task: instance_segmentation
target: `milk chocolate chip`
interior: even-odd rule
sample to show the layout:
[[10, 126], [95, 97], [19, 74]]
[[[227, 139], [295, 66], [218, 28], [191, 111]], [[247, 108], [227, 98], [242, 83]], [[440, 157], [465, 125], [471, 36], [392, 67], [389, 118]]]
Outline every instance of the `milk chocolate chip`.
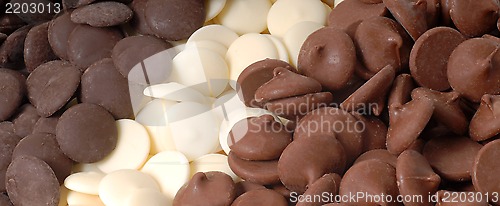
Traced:
[[355, 164], [365, 161], [370, 160], [378, 160], [386, 163], [394, 167], [396, 167], [397, 161], [397, 156], [394, 155], [388, 151], [384, 149], [374, 149], [376, 150], [371, 150], [364, 153], [358, 157], [354, 163]]
[[258, 117], [252, 117], [241, 120], [234, 125], [228, 137], [228, 144], [234, 154], [243, 159], [250, 160], [271, 160], [278, 159], [283, 151], [292, 140], [292, 136], [281, 123], [275, 121], [274, 117], [270, 115], [265, 115]]
[[386, 147], [387, 126], [379, 118], [372, 116], [365, 116], [358, 113], [351, 113], [358, 121], [364, 122], [364, 131], [362, 132], [363, 140], [363, 151], [368, 151], [378, 149], [385, 149]]
[[36, 108], [39, 114], [44, 117], [50, 116], [59, 110], [72, 98], [80, 83], [81, 74], [80, 70], [68, 62], [59, 60], [49, 62], [45, 63], [36, 68], [27, 78], [26, 82], [28, 93], [28, 97], [30, 101]]
[[259, 184], [264, 185], [276, 184], [280, 182], [278, 171], [278, 160], [262, 161], [254, 161], [246, 160], [242, 159], [236, 155], [231, 151], [228, 156], [228, 163], [232, 171], [240, 177], [245, 180], [250, 182]]
[[7, 169], [6, 178], [6, 186], [9, 197], [14, 205], [36, 205], [57, 206], [59, 202], [60, 191], [59, 190], [59, 183], [54, 173], [48, 164], [38, 158], [30, 156], [21, 156], [14, 159]]
[[435, 169], [440, 176], [446, 179], [454, 181], [466, 181], [471, 179], [471, 172], [474, 163], [474, 159], [483, 145], [477, 143], [466, 137], [448, 137], [440, 137], [431, 139], [424, 147], [423, 154], [429, 162], [431, 166]]
[[146, 20], [147, 23], [155, 35], [166, 40], [174, 41], [188, 38], [193, 32], [202, 27], [205, 21], [205, 5], [204, 1], [198, 0], [149, 0], [146, 4], [144, 11]]
[[417, 205], [428, 206], [432, 206], [432, 201], [429, 197], [429, 194], [434, 194], [437, 190], [441, 181], [440, 177], [434, 172], [425, 157], [419, 153], [415, 151], [411, 150], [407, 150], [400, 154], [397, 160], [396, 171], [397, 181], [399, 189], [400, 194], [406, 196], [414, 196], [418, 195], [422, 197], [423, 202], [405, 201], [405, 205], [410, 206]]
[[2, 106], [0, 108], [0, 121], [4, 121], [8, 119], [15, 113], [17, 109], [21, 104], [25, 93], [26, 93], [25, 80], [24, 76], [19, 72], [7, 69], [0, 68], [0, 102], [2, 102]]
[[450, 87], [447, 76], [447, 63], [450, 56], [454, 49], [461, 43], [466, 40], [463, 35], [454, 29], [447, 27], [437, 27], [427, 31], [416, 41], [410, 54], [410, 69], [412, 76], [419, 85], [435, 90], [442, 91], [449, 89]]
[[471, 138], [476, 141], [481, 141], [486, 140], [495, 136], [496, 135], [500, 134], [500, 121], [498, 121], [500, 118], [500, 95], [489, 95], [487, 94], [482, 97], [481, 103], [470, 123], [470, 129], [469, 133]]
[[173, 206], [186, 206], [209, 205], [215, 205], [228, 206], [232, 203], [236, 196], [235, 184], [229, 175], [221, 172], [211, 172], [203, 173], [199, 172], [194, 175], [192, 179], [181, 188], [177, 193], [175, 197], [173, 202]]
[[290, 143], [281, 156], [278, 162], [278, 170], [280, 179], [287, 189], [300, 193], [305, 192], [308, 185], [310, 185], [325, 174], [330, 173], [335, 173], [342, 174], [346, 166], [346, 156], [343, 145], [332, 135], [317, 135], [312, 137], [297, 139]]
[[326, 27], [316, 31], [307, 37], [301, 48], [298, 59], [298, 69], [306, 76], [316, 79], [324, 88], [331, 90], [335, 90], [344, 88], [354, 73], [356, 61], [356, 53], [353, 41], [351, 39], [346, 33], [341, 30], [330, 27]]
[[[496, 140], [487, 144], [480, 150], [475, 158], [471, 173], [474, 187], [477, 191], [487, 194], [500, 193], [500, 180], [496, 174], [499, 174], [500, 170], [500, 162], [498, 157], [500, 156], [500, 140]], [[498, 205], [499, 200], [494, 198], [496, 196], [489, 196], [491, 202]]]
[[344, 0], [334, 7], [330, 13], [328, 17], [328, 26], [335, 28], [340, 29], [344, 31], [352, 37], [354, 37], [355, 32], [359, 24], [363, 21], [370, 18], [374, 17], [378, 17], [385, 16], [389, 12], [385, 6], [381, 1], [377, 3], [368, 3], [361, 0]]
[[133, 118], [133, 113], [127, 79], [122, 76], [115, 68], [113, 62], [110, 58], [106, 58], [90, 66], [84, 73], [81, 80], [80, 98], [81, 102], [96, 104], [105, 108], [113, 115], [115, 119]]
[[88, 24], [95, 27], [105, 27], [114, 26], [125, 23], [131, 19], [133, 14], [132, 10], [124, 4], [118, 2], [108, 1], [92, 4], [75, 9], [71, 14], [71, 20], [76, 23], [83, 24]]
[[283, 206], [287, 206], [288, 204], [286, 200], [283, 196], [276, 192], [272, 190], [268, 189], [261, 189], [257, 190], [254, 190], [246, 193], [242, 195], [235, 199], [231, 206], [245, 206], [264, 205]]
[[500, 73], [500, 69], [497, 65], [500, 59], [499, 45], [492, 41], [484, 38], [473, 38], [465, 41], [458, 46], [452, 53], [449, 59], [447, 72], [449, 83], [454, 90], [460, 93], [469, 100], [475, 102], [480, 102], [481, 98], [484, 94], [500, 94]]
[[68, 46], [68, 40], [70, 35], [74, 28], [78, 25], [71, 21], [70, 17], [71, 13], [67, 12], [52, 20], [48, 28], [48, 40], [51, 47], [55, 54], [61, 59], [68, 60], [68, 52], [67, 54]]
[[236, 197], [238, 197], [243, 194], [250, 191], [255, 190], [261, 189], [265, 189], [267, 188], [263, 186], [258, 184], [247, 181], [242, 181], [237, 183], [236, 182], [235, 188], [236, 186]]
[[499, 17], [499, 5], [498, 1], [492, 0], [451, 0], [450, 4], [451, 6], [449, 12], [454, 24], [462, 34], [471, 37], [475, 37], [480, 36], [493, 30], [496, 26], [497, 21]]
[[83, 103], [74, 106], [65, 111], [60, 118], [56, 128], [56, 136], [61, 149], [68, 157], [77, 162], [84, 163], [91, 163], [99, 161], [108, 155], [116, 146], [118, 136], [115, 121], [112, 115], [103, 108], [97, 105], [87, 103]]
[[321, 196], [325, 194], [332, 195], [338, 195], [341, 179], [340, 175], [333, 173], [327, 174], [317, 180], [312, 184], [308, 186], [308, 188], [305, 192], [303, 201], [300, 201], [295, 205], [300, 206], [319, 206], [331, 202], [324, 199], [319, 200], [312, 197]]
[[394, 82], [388, 98], [388, 106], [391, 107], [391, 105], [402, 105], [410, 101], [411, 99], [411, 93], [414, 88], [415, 88], [415, 84], [411, 75], [407, 74], [402, 74], [398, 76], [397, 76]]
[[427, 1], [423, 0], [384, 0], [383, 2], [394, 17], [405, 29], [412, 38], [413, 40], [417, 40], [428, 28], [426, 15], [427, 11]]
[[68, 158], [61, 150], [56, 139], [56, 135], [45, 133], [39, 133], [37, 134], [32, 134], [27, 136], [20, 141], [14, 150], [12, 156], [14, 160], [16, 157], [25, 156], [31, 156], [36, 157], [44, 161], [51, 167], [55, 174], [60, 184], [64, 183], [65, 178], [70, 175], [73, 164], [73, 161]]
[[48, 41], [48, 28], [49, 22], [47, 22], [36, 26], [30, 29], [26, 37], [24, 47], [24, 61], [28, 72], [31, 72], [40, 65], [49, 61], [57, 59], [57, 56], [53, 52], [51, 47]]

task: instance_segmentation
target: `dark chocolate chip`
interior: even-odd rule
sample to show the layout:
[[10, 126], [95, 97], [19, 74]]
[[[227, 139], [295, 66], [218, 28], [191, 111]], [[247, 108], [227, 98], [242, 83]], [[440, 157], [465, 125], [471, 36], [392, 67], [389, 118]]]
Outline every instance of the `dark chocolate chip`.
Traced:
[[76, 23], [83, 24], [88, 24], [95, 27], [105, 27], [114, 26], [125, 23], [131, 19], [133, 14], [132, 10], [124, 4], [118, 2], [108, 1], [104, 1], [80, 7], [74, 10], [71, 14], [71, 20]]

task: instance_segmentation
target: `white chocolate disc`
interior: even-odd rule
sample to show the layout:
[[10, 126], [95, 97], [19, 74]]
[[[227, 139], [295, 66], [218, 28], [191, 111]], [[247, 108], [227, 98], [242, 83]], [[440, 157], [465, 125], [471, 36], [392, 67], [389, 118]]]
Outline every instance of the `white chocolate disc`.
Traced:
[[328, 14], [322, 1], [318, 0], [279, 0], [274, 3], [270, 10], [267, 18], [268, 28], [271, 34], [281, 37], [283, 37], [290, 28], [297, 23], [304, 21], [310, 21], [315, 22], [321, 25], [325, 25]]
[[111, 173], [105, 176], [101, 181], [99, 185], [99, 196], [104, 203], [108, 206], [121, 206], [125, 205], [126, 198], [133, 194], [138, 189], [147, 188], [159, 190], [160, 188], [158, 184], [153, 177], [149, 175], [139, 171], [135, 170], [127, 170], [119, 170]]
[[235, 32], [228, 28], [224, 26], [216, 24], [212, 25], [209, 25], [202, 27], [196, 31], [189, 37], [187, 41], [188, 43], [196, 41], [208, 40], [213, 41], [220, 43], [226, 47], [227, 49], [239, 36]]
[[156, 154], [148, 160], [144, 166], [141, 171], [152, 176], [159, 183], [162, 193], [166, 195], [169, 198], [173, 200], [178, 190], [187, 182], [189, 178], [190, 170], [189, 163], [187, 159], [182, 153], [175, 151], [167, 151]]
[[170, 128], [168, 124], [167, 114], [166, 113], [167, 109], [176, 104], [176, 102], [159, 99], [155, 99], [147, 104], [138, 114], [136, 117], [136, 121], [143, 125], [147, 130], [151, 138], [151, 149], [150, 153], [154, 154], [158, 153], [162, 151], [175, 150], [175, 146], [172, 139], [171, 134]]
[[69, 191], [67, 195], [67, 202], [69, 206], [104, 206], [104, 204], [99, 197], [100, 196], [95, 195], [91, 195], [77, 192], [73, 191]]
[[288, 52], [281, 39], [275, 36], [269, 34], [265, 34], [265, 36], [269, 38], [274, 44], [277, 50], [278, 54], [280, 60], [287, 62], [289, 62], [289, 57]]
[[143, 165], [147, 158], [151, 147], [150, 138], [148, 133], [144, 126], [134, 120], [126, 119], [122, 119], [115, 121], [118, 129], [118, 139], [116, 147], [110, 154], [103, 159], [95, 163], [94, 164], [101, 170], [106, 173], [108, 173], [122, 169], [139, 169]]
[[234, 181], [239, 181], [240, 179], [231, 169], [229, 166], [228, 162], [228, 158], [226, 155], [218, 154], [209, 154], [201, 157], [195, 160], [190, 163], [191, 169], [191, 178], [195, 173], [200, 172], [218, 171], [223, 172], [232, 177]]
[[209, 103], [206, 97], [196, 90], [175, 82], [169, 82], [171, 83], [158, 84], [147, 87], [144, 91], [144, 95], [156, 98], [174, 101], [180, 101], [178, 102], [187, 101], [196, 102], [204, 104]]
[[192, 41], [186, 44], [185, 47], [187, 49], [194, 47], [198, 48], [202, 48], [210, 50], [215, 52], [221, 56], [221, 57], [225, 57], [225, 55], [227, 51], [227, 47], [226, 47], [222, 44], [218, 42], [210, 40], [200, 40], [196, 41]]
[[211, 96], [215, 97], [222, 93], [227, 86], [229, 74], [228, 66], [222, 57], [215, 52], [207, 49], [192, 47], [186, 49], [175, 56], [173, 60], [173, 65], [172, 72], [169, 78], [170, 81], [177, 82], [197, 90], [206, 96]]
[[218, 140], [217, 135], [219, 131], [219, 127], [218, 122], [221, 122], [212, 111], [210, 106], [193, 102], [181, 102], [171, 107], [167, 112], [173, 140], [177, 150], [185, 155], [190, 161], [209, 153], [213, 152], [218, 146]]
[[236, 92], [232, 88], [231, 90], [227, 91], [220, 96], [214, 101], [212, 106], [213, 108], [214, 113], [215, 113], [219, 120], [227, 119], [227, 115], [233, 111], [240, 109], [245, 109], [246, 107], [242, 101], [241, 101]]
[[226, 3], [226, 0], [205, 0], [205, 7], [206, 13], [205, 22], [207, 22], [211, 20], [217, 16], [223, 9]]
[[152, 189], [148, 188], [143, 188], [145, 189], [139, 189], [134, 191], [130, 196], [126, 198], [125, 205], [123, 206], [171, 206], [173, 201], [169, 199], [163, 194], [157, 190]]
[[230, 84], [233, 89], [237, 88], [236, 87], [236, 83], [237, 79], [241, 73], [246, 67], [255, 62], [268, 58], [274, 59], [278, 59], [279, 55], [277, 50], [274, 44], [270, 39], [263, 35], [254, 33], [249, 33], [251, 34], [246, 34], [240, 37], [231, 44], [226, 54], [226, 60], [228, 64], [230, 71]]
[[65, 179], [64, 184], [65, 187], [73, 191], [91, 195], [99, 195], [99, 184], [102, 179], [105, 175], [104, 173], [92, 172], [78, 172], [80, 173], [76, 173], [72, 174]]
[[304, 21], [296, 24], [291, 27], [285, 34], [283, 38], [283, 41], [289, 53], [290, 58], [290, 62], [293, 66], [297, 66], [298, 56], [302, 45], [310, 34], [324, 26], [315, 22], [308, 21]]
[[267, 25], [266, 24], [268, 12], [271, 7], [271, 2], [268, 0], [231, 0], [226, 2], [226, 4], [224, 8], [219, 14], [216, 18], [219, 23], [231, 29], [240, 35], [248, 33], [259, 33], [267, 29]]

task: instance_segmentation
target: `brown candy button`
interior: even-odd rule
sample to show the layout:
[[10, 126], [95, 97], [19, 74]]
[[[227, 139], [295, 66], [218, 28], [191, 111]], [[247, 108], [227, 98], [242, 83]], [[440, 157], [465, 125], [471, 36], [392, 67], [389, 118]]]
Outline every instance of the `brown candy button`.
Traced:
[[412, 98], [416, 99], [425, 97], [431, 99], [434, 103], [435, 110], [434, 111], [434, 118], [439, 122], [445, 125], [452, 131], [457, 134], [462, 134], [466, 133], [468, 126], [468, 121], [465, 115], [460, 107], [459, 103], [460, 94], [454, 91], [448, 92], [447, 93], [435, 91], [424, 87], [413, 89], [412, 94]]
[[318, 92], [320, 93], [315, 93], [299, 96], [281, 99], [268, 102], [264, 105], [266, 109], [281, 117], [291, 120], [299, 119], [305, 115], [309, 112], [320, 107], [329, 106], [332, 101], [333, 97], [332, 93], [328, 92]]
[[[387, 65], [377, 73], [362, 86], [349, 96], [345, 101], [341, 103], [340, 107], [345, 110], [349, 112], [368, 107], [376, 116], [380, 115], [382, 111], [385, 107], [385, 99], [388, 92], [392, 84], [395, 77], [395, 70], [391, 65]], [[381, 102], [381, 105], [377, 104], [377, 103]], [[381, 98], [384, 101], [380, 101]]]
[[63, 5], [67, 10], [69, 9], [76, 8], [88, 5], [96, 1], [97, 0], [62, 0]]
[[173, 202], [173, 206], [187, 206], [210, 205], [214, 205], [229, 206], [233, 201], [236, 197], [236, 188], [235, 184], [230, 176], [224, 173], [220, 172], [209, 172], [205, 173], [199, 172], [194, 175], [190, 181], [180, 188], [175, 197]]
[[42, 117], [36, 122], [36, 123], [33, 129], [33, 134], [39, 133], [43, 133], [56, 134], [56, 128], [59, 118], [59, 116], [54, 116], [50, 117], [46, 117], [48, 118]]
[[38, 114], [44, 117], [47, 117], [52, 115], [59, 110], [72, 98], [80, 83], [81, 74], [80, 70], [68, 62], [59, 60], [49, 62], [45, 63], [36, 68], [28, 77], [26, 81], [28, 96], [31, 103], [36, 107]]
[[2, 121], [4, 122], [0, 122], [0, 133], [10, 133], [15, 134], [14, 129], [14, 124], [12, 122], [8, 121]]
[[0, 181], [4, 183], [4, 184], [0, 184], [0, 192], [5, 192], [6, 190], [5, 185], [5, 175], [8, 167], [12, 160], [12, 154], [16, 146], [21, 139], [22, 138], [12, 133], [2, 132], [0, 132], [0, 151], [2, 151], [2, 155], [0, 155]]
[[105, 27], [114, 26], [125, 23], [131, 19], [133, 14], [132, 10], [124, 4], [118, 2], [108, 1], [92, 4], [75, 9], [71, 14], [71, 20], [76, 23], [83, 24], [88, 24], [95, 27]]
[[115, 45], [122, 37], [121, 32], [117, 29], [112, 27], [106, 28], [99, 28], [80, 24], [74, 28], [70, 35], [69, 34], [67, 52], [69, 61], [78, 66], [81, 70], [85, 70], [88, 67], [95, 62], [105, 58], [111, 57], [112, 50]]
[[496, 24], [499, 17], [499, 5], [497, 1], [487, 0], [451, 0], [450, 16], [454, 24], [462, 34], [471, 37], [475, 37], [480, 36], [491, 31], [496, 28]]
[[134, 30], [141, 34], [146, 35], [152, 35], [153, 33], [146, 21], [145, 13], [146, 4], [149, 0], [135, 0], [128, 6], [132, 9], [133, 13], [133, 17], [130, 21], [129, 23]]
[[364, 21], [359, 25], [354, 37], [354, 41], [358, 50], [358, 55], [364, 66], [372, 73], [376, 73], [388, 65], [392, 66], [394, 70], [399, 71], [407, 65], [411, 48], [411, 40], [410, 38], [396, 21], [385, 17], [375, 17]]
[[[339, 194], [342, 196], [345, 195], [349, 196], [358, 192], [363, 192], [370, 195], [375, 195], [379, 196], [383, 194], [387, 196], [388, 195], [395, 197], [399, 194], [396, 178], [396, 171], [394, 167], [384, 162], [376, 160], [367, 160], [352, 166], [344, 175], [340, 184], [340, 190]], [[357, 198], [355, 202], [346, 202], [349, 203], [353, 203], [357, 205], [364, 205], [376, 199], [367, 199]], [[401, 204], [395, 201], [391, 202], [384, 202], [384, 199], [378, 199], [381, 201], [375, 202], [371, 202], [381, 205], [391, 206], [392, 205], [399, 205]]]
[[397, 158], [398, 157], [392, 154], [388, 151], [384, 149], [374, 149], [376, 150], [371, 150], [364, 153], [358, 157], [354, 163], [355, 164], [365, 161], [370, 160], [378, 160], [386, 163], [394, 167], [396, 167]]
[[61, 59], [68, 60], [68, 56], [67, 52], [68, 48], [68, 40], [70, 35], [73, 30], [77, 25], [71, 21], [70, 17], [71, 13], [67, 12], [52, 20], [48, 28], [48, 39], [49, 43], [52, 48], [53, 52]]
[[400, 74], [400, 75], [396, 77], [393, 83], [393, 85], [388, 98], [388, 106], [391, 107], [391, 105], [402, 105], [410, 101], [411, 99], [411, 93], [414, 88], [415, 88], [415, 84], [411, 75], [407, 74]]
[[438, 91], [443, 91], [449, 89], [450, 87], [447, 76], [447, 63], [450, 56], [454, 49], [461, 43], [466, 40], [461, 33], [452, 28], [446, 27], [437, 27], [427, 31], [416, 41], [410, 54], [410, 67], [411, 75], [419, 85]]
[[157, 36], [166, 40], [174, 41], [188, 38], [193, 32], [202, 27], [205, 21], [205, 5], [204, 1], [196, 0], [149, 0], [146, 4], [144, 11], [146, 21], [153, 33]]
[[0, 67], [19, 69], [23, 67], [24, 62], [23, 58], [25, 39], [28, 33], [32, 26], [28, 25], [29, 26], [24, 26], [18, 29], [8, 36], [7, 38], [0, 47]]
[[413, 40], [417, 40], [428, 28], [426, 15], [427, 13], [427, 0], [383, 0], [385, 5], [394, 17], [405, 29], [412, 38]]
[[[52, 18], [58, 11], [57, 12], [57, 7], [52, 1], [48, 0], [10, 0], [10, 3], [13, 5], [17, 4], [21, 5], [21, 11], [22, 11], [23, 7], [22, 5], [29, 5], [29, 12], [19, 12], [15, 14], [20, 17], [24, 22], [31, 24], [48, 21], [52, 19]], [[39, 5], [43, 6], [43, 9], [37, 7], [35, 11], [33, 6], [34, 5], [38, 6]]]
[[306, 39], [301, 48], [298, 59], [298, 70], [306, 76], [316, 79], [325, 88], [331, 90], [337, 90], [346, 86], [346, 85], [353, 75], [356, 63], [356, 53], [354, 44], [349, 36], [341, 30], [330, 27], [325, 27], [314, 32]]
[[5, 13], [3, 13], [0, 17], [0, 32], [5, 34], [9, 34], [11, 33], [17, 29], [22, 27], [23, 26], [27, 24], [15, 14]]
[[116, 69], [111, 58], [106, 58], [90, 66], [84, 73], [81, 79], [80, 98], [81, 102], [96, 104], [105, 108], [117, 119], [133, 118], [134, 114], [133, 113], [130, 96], [128, 82]]
[[495, 136], [496, 135], [500, 134], [500, 95], [489, 95], [487, 94], [482, 97], [481, 103], [477, 111], [472, 119], [470, 123], [470, 128], [469, 132], [472, 139], [476, 141], [481, 141], [486, 140]]
[[59, 183], [54, 173], [48, 164], [38, 158], [30, 156], [21, 156], [14, 159], [7, 169], [6, 178], [6, 187], [10, 199], [14, 205], [36, 205], [57, 206], [60, 198]]
[[49, 22], [47, 22], [36, 26], [30, 29], [27, 35], [25, 40], [24, 51], [24, 59], [25, 65], [28, 71], [31, 72], [40, 65], [49, 61], [57, 59], [57, 56], [54, 54], [48, 41], [48, 28]]
[[266, 189], [267, 188], [263, 186], [258, 184], [247, 181], [243, 181], [236, 183], [235, 187], [236, 191], [236, 197], [237, 197], [247, 192], [254, 190], [262, 189]]
[[263, 104], [256, 102], [255, 97], [255, 93], [258, 88], [262, 85], [270, 80], [274, 77], [274, 68], [280, 67], [292, 70], [292, 66], [286, 62], [280, 60], [274, 59], [263, 59], [265, 60], [258, 61], [250, 65], [242, 71], [237, 80], [237, 86], [239, 98], [244, 102], [246, 106], [253, 107], [259, 107]]
[[66, 177], [70, 175], [73, 164], [73, 161], [68, 158], [61, 150], [57, 142], [55, 135], [46, 133], [38, 133], [29, 135], [22, 139], [15, 148], [12, 155], [13, 159], [17, 157], [24, 156], [31, 156], [36, 157], [44, 161], [51, 167], [60, 183], [61, 184], [63, 183]]
[[481, 192], [484, 194], [489, 194], [489, 201], [497, 205], [500, 203], [497, 197], [490, 194], [500, 193], [500, 180], [497, 175], [500, 171], [500, 162], [498, 157], [500, 156], [500, 140], [495, 140], [485, 145], [478, 153], [475, 159], [471, 174], [474, 187], [477, 191]]
[[235, 199], [231, 206], [247, 206], [264, 205], [283, 206], [287, 206], [288, 204], [286, 200], [283, 196], [276, 192], [272, 190], [268, 189], [258, 189], [260, 190], [256, 190], [250, 191], [242, 195]]
[[466, 137], [442, 137], [434, 138], [427, 142], [424, 147], [423, 154], [432, 166], [441, 177], [453, 181], [466, 181], [471, 179], [471, 171], [474, 163], [474, 159], [481, 148], [482, 145]]
[[298, 96], [313, 93], [319, 92], [323, 89], [320, 83], [314, 79], [309, 77], [297, 74], [285, 68], [281, 67], [276, 67], [273, 72], [275, 76], [270, 80], [262, 85], [256, 90], [255, 95], [255, 100], [258, 102], [266, 102], [279, 99]]
[[358, 121], [362, 121], [364, 123], [363, 140], [363, 151], [368, 151], [376, 149], [385, 149], [386, 147], [387, 126], [379, 118], [371, 116], [365, 116], [358, 113], [351, 113]]
[[415, 151], [411, 150], [407, 150], [400, 154], [397, 160], [396, 171], [397, 181], [400, 195], [409, 196], [416, 196], [418, 195], [422, 197], [422, 202], [410, 201], [404, 201], [405, 205], [410, 206], [429, 206], [433, 205], [432, 201], [429, 197], [429, 194], [434, 194], [437, 190], [441, 181], [440, 177], [434, 172], [425, 157], [419, 153]]
[[[112, 56], [113, 62], [118, 70], [125, 78], [129, 78], [129, 73], [134, 66], [147, 59], [147, 58], [172, 47], [171, 44], [155, 37], [151, 36], [132, 36], [123, 39], [118, 42], [114, 47], [112, 51]], [[166, 79], [168, 77], [157, 77], [162, 79]], [[165, 67], [158, 67], [162, 69], [165, 69]]]
[[292, 140], [292, 134], [286, 130], [285, 126], [275, 120], [273, 116], [269, 115], [264, 115], [259, 117], [252, 117], [241, 120], [234, 125], [229, 133], [228, 144], [234, 154], [243, 159], [248, 160], [273, 160], [278, 159], [283, 151]]
[[231, 151], [228, 156], [228, 163], [232, 171], [237, 175], [243, 179], [250, 182], [262, 185], [267, 185], [279, 183], [280, 181], [278, 173], [278, 160], [264, 161], [254, 161], [246, 160], [242, 159], [235, 154]]
[[21, 105], [24, 95], [26, 92], [25, 83], [25, 79], [21, 73], [12, 70], [0, 68], [0, 100], [1, 104], [0, 111], [0, 121], [4, 121], [8, 119], [16, 112], [17, 108]]
[[458, 46], [452, 53], [449, 59], [447, 73], [449, 82], [452, 88], [463, 95], [464, 97], [473, 102], [480, 102], [481, 98], [484, 94], [500, 94], [500, 74], [500, 70], [497, 65], [500, 59], [499, 45], [490, 40], [482, 38], [473, 38], [465, 41]]
[[13, 117], [13, 121], [15, 134], [21, 137], [24, 137], [30, 134], [32, 134], [34, 126], [40, 117], [35, 107], [30, 104], [24, 104], [24, 105], [20, 107], [18, 113]]
[[278, 162], [278, 167], [279, 177], [284, 186], [294, 192], [302, 193], [306, 191], [308, 185], [310, 185], [325, 174], [332, 173], [342, 174], [346, 166], [346, 156], [343, 145], [333, 136], [329, 135], [317, 135], [310, 137], [297, 139], [292, 142], [288, 146], [283, 152]]
[[99, 161], [108, 155], [116, 146], [118, 133], [113, 116], [103, 108], [97, 105], [87, 103], [83, 103], [74, 106], [65, 111], [60, 118], [56, 128], [56, 136], [61, 149], [68, 157], [77, 162], [82, 163], [91, 163]]
[[364, 144], [363, 139], [363, 128], [362, 126], [363, 122], [358, 120], [351, 114], [341, 109], [330, 107], [323, 107], [312, 111], [302, 118], [296, 128], [294, 134], [294, 141], [299, 139], [308, 138], [318, 135], [326, 135], [337, 138], [343, 147], [345, 152], [347, 165], [350, 165], [363, 151]]
[[381, 2], [373, 3], [363, 2], [363, 0], [345, 0], [336, 5], [330, 13], [328, 17], [328, 26], [335, 28], [340, 29], [344, 31], [352, 37], [354, 37], [355, 32], [359, 24], [363, 21], [370, 18], [374, 17], [385, 16], [388, 12], [386, 6]]
[[433, 101], [425, 97], [415, 99], [403, 105], [391, 105], [389, 109], [390, 119], [387, 135], [387, 147], [388, 151], [394, 154], [399, 154], [408, 148], [419, 136], [433, 115], [434, 107]]
[[333, 173], [327, 174], [317, 180], [312, 184], [308, 186], [307, 190], [305, 192], [303, 201], [300, 201], [295, 205], [300, 206], [320, 206], [324, 204], [330, 203], [330, 201], [323, 199], [314, 199], [313, 197], [321, 196], [325, 194], [332, 195], [338, 195], [341, 179], [340, 175]]

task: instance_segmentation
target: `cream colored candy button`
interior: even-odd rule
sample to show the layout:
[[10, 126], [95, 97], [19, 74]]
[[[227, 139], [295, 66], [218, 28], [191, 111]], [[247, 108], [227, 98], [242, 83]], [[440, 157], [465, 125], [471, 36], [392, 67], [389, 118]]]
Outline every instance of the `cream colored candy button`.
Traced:
[[180, 102], [185, 101], [190, 101], [205, 104], [208, 102], [207, 98], [200, 93], [196, 90], [181, 84], [174, 82], [159, 84], [147, 87], [144, 91], [144, 95], [156, 98]]
[[119, 170], [111, 173], [105, 176], [101, 181], [99, 185], [99, 196], [104, 203], [108, 206], [121, 206], [125, 205], [126, 198], [133, 194], [137, 189], [147, 188], [159, 190], [160, 188], [158, 184], [154, 178], [142, 172], [135, 170], [130, 170]]
[[193, 102], [182, 102], [171, 107], [167, 112], [173, 139], [176, 149], [185, 155], [190, 161], [209, 153], [213, 152], [218, 147], [218, 140], [217, 136], [219, 129], [218, 121], [220, 121], [212, 111], [210, 106]]
[[280, 60], [287, 62], [289, 62], [289, 57], [288, 52], [282, 41], [277, 37], [269, 34], [265, 34], [265, 36], [269, 38], [274, 44], [277, 50], [278, 54]]
[[207, 49], [194, 47], [196, 48], [187, 48], [175, 56], [173, 60], [173, 65], [172, 72], [169, 78], [169, 81], [177, 82], [184, 85], [189, 86], [197, 90], [206, 96], [211, 96], [215, 97], [222, 93], [227, 86], [229, 73], [227, 64], [222, 57], [215, 52]]
[[227, 51], [227, 47], [226, 47], [222, 44], [218, 42], [209, 40], [200, 40], [198, 41], [192, 41], [186, 44], [185, 47], [186, 49], [193, 48], [202, 48], [210, 50], [215, 52], [221, 56], [221, 57], [225, 57], [225, 55]]
[[307, 37], [312, 33], [317, 30], [324, 26], [320, 24], [315, 22], [308, 21], [304, 21], [296, 24], [291, 27], [285, 34], [283, 38], [283, 42], [288, 50], [290, 56], [290, 60], [292, 65], [297, 66], [297, 63], [300, 50]]
[[217, 42], [223, 45], [227, 48], [239, 37], [235, 32], [228, 28], [224, 26], [216, 24], [212, 25], [209, 25], [202, 27], [196, 31], [191, 35], [187, 41], [188, 43], [196, 41], [208, 40]]
[[224, 8], [216, 18], [219, 23], [231, 29], [239, 34], [254, 33], [259, 33], [265, 30], [267, 27], [266, 23], [267, 19], [267, 15], [271, 6], [271, 2], [268, 0], [231, 0], [226, 2], [226, 4]]
[[233, 89], [237, 88], [236, 87], [236, 83], [237, 79], [240, 74], [246, 67], [255, 62], [266, 58], [277, 59], [279, 58], [279, 55], [275, 45], [272, 40], [263, 35], [254, 33], [250, 33], [242, 36], [235, 40], [228, 49], [226, 56], [226, 60], [228, 63], [230, 70], [230, 84]]
[[73, 191], [74, 191], [86, 194], [94, 195], [98, 195], [99, 193], [99, 184], [104, 176], [105, 178], [105, 173], [93, 172], [78, 172], [80, 173], [76, 173], [72, 174], [65, 179], [64, 183], [65, 187]]
[[99, 169], [106, 173], [108, 173], [122, 169], [138, 169], [145, 162], [147, 157], [150, 152], [151, 143], [150, 142], [150, 138], [148, 133], [144, 126], [134, 120], [126, 119], [121, 119], [116, 121], [116, 125], [118, 129], [118, 140], [115, 149], [107, 156], [104, 159], [94, 163]]
[[96, 195], [91, 195], [77, 192], [73, 191], [69, 191], [67, 195], [67, 202], [69, 206], [104, 206], [104, 204], [100, 198]]
[[206, 15], [205, 22], [207, 22], [211, 20], [217, 16], [223, 9], [226, 3], [226, 0], [205, 0], [206, 11]]
[[146, 188], [144, 189], [140, 189], [136, 190], [126, 199], [125, 204], [124, 206], [171, 206], [173, 201], [169, 199], [163, 194], [157, 190]]
[[165, 151], [155, 155], [147, 161], [141, 171], [154, 177], [159, 184], [162, 192], [164, 194], [169, 198], [172, 199], [174, 198], [178, 190], [187, 182], [189, 178], [190, 170], [189, 163], [187, 159], [182, 153], [175, 151]]
[[195, 160], [190, 163], [191, 169], [191, 176], [198, 172], [220, 171], [225, 173], [232, 177], [234, 181], [239, 181], [240, 179], [231, 169], [229, 166], [228, 162], [228, 158], [226, 155], [218, 154], [207, 154]]
[[218, 118], [220, 120], [227, 119], [227, 115], [231, 112], [235, 110], [247, 108], [244, 104], [240, 99], [237, 94], [235, 90], [232, 89], [225, 92], [214, 101], [212, 107], [215, 114]]
[[304, 21], [312, 21], [322, 25], [325, 25], [328, 14], [322, 1], [318, 0], [279, 0], [274, 3], [270, 10], [267, 18], [268, 28], [271, 34], [278, 36], [283, 37], [288, 29], [297, 23]]
[[151, 138], [151, 149], [150, 153], [155, 154], [162, 151], [175, 150], [175, 146], [172, 139], [171, 134], [170, 127], [168, 126], [167, 113], [166, 114], [167, 109], [176, 104], [176, 102], [159, 99], [155, 99], [150, 102], [140, 111], [136, 117], [136, 121], [142, 124], [147, 130]]

